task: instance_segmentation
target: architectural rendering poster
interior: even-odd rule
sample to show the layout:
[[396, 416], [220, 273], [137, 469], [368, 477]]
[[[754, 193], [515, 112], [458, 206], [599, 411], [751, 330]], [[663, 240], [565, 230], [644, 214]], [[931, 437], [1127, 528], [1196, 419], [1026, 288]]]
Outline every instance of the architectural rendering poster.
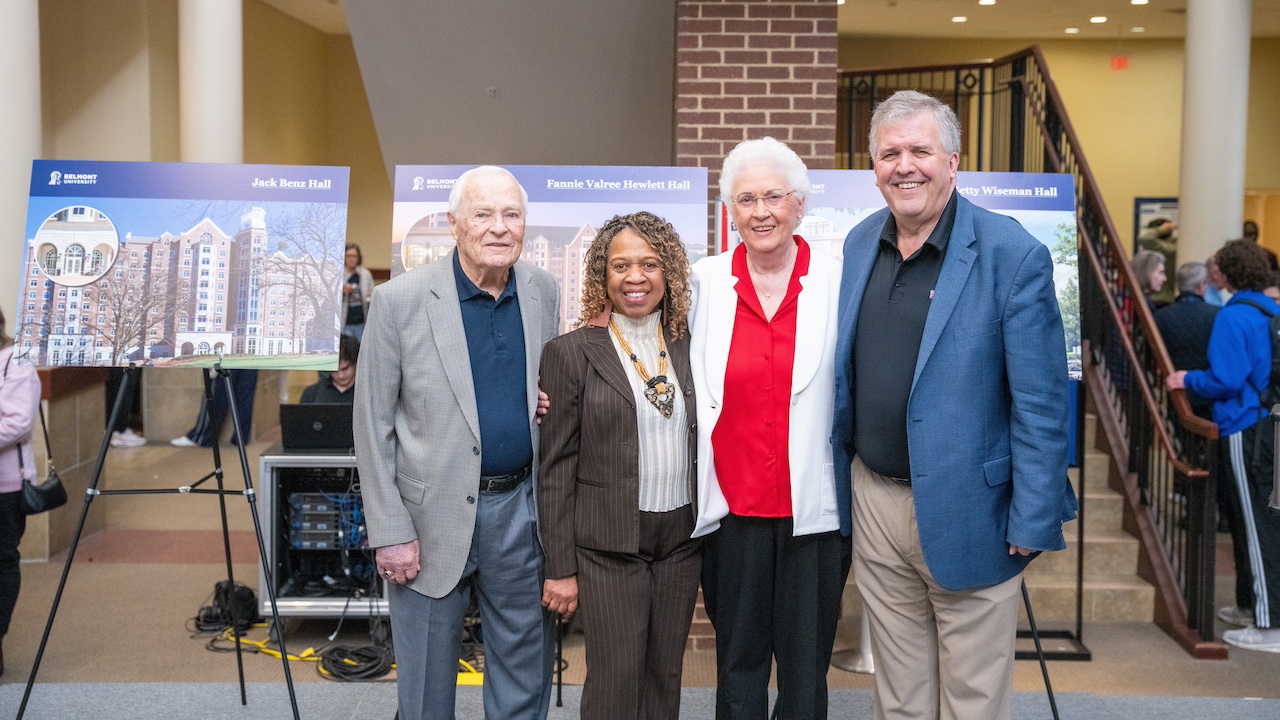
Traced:
[[[1080, 380], [1082, 367], [1078, 285], [1075, 200], [1072, 176], [1067, 174], [1049, 174], [957, 172], [957, 188], [963, 197], [988, 210], [1010, 216], [1019, 221], [1025, 229], [1049, 248], [1055, 265], [1054, 279], [1065, 328], [1069, 375], [1074, 380]], [[871, 170], [816, 170], [809, 173], [813, 188], [806, 204], [806, 214], [797, 232], [814, 246], [837, 258], [843, 257], [843, 243], [850, 229], [886, 205]], [[721, 203], [719, 236], [722, 249], [733, 247], [740, 241], [730, 215]]]
[[229, 368], [335, 369], [346, 227], [349, 169], [333, 167], [67, 161], [35, 161], [33, 168], [21, 276], [15, 360], [40, 365], [93, 365], [210, 366], [219, 359]]
[[[506, 166], [530, 195], [522, 258], [550, 272], [560, 285], [561, 330], [571, 329], [579, 320], [580, 280], [584, 256], [599, 228], [613, 216], [645, 210], [667, 220], [680, 236], [692, 264], [706, 255], [707, 201], [707, 170], [702, 168], [559, 166]], [[475, 165], [451, 166], [397, 166], [394, 194], [392, 276], [447, 257], [454, 244], [447, 218], [449, 194], [457, 178]]]

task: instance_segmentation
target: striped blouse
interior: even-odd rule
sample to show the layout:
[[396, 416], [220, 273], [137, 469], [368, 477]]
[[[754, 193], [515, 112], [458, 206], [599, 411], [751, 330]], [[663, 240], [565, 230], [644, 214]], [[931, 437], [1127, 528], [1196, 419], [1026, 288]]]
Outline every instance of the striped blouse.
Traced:
[[[679, 389], [674, 370], [668, 362], [667, 380], [677, 385], [672, 416], [666, 418], [644, 395], [645, 385], [629, 357], [622, 349], [617, 337], [610, 330], [610, 336], [631, 384], [635, 400], [639, 442], [639, 510], [646, 512], [665, 512], [685, 506], [691, 502], [688, 479], [690, 464], [687, 441], [686, 412], [683, 394]], [[616, 312], [610, 316], [651, 377], [657, 375], [659, 362], [658, 331], [661, 313], [657, 312], [636, 321]]]

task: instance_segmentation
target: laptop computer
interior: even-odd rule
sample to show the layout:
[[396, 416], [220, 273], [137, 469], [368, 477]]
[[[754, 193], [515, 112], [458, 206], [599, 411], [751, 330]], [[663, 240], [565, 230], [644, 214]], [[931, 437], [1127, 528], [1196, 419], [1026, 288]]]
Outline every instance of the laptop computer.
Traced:
[[354, 448], [352, 421], [353, 405], [344, 403], [330, 404], [314, 404], [281, 404], [280, 409], [282, 447], [287, 450], [325, 450], [349, 452]]

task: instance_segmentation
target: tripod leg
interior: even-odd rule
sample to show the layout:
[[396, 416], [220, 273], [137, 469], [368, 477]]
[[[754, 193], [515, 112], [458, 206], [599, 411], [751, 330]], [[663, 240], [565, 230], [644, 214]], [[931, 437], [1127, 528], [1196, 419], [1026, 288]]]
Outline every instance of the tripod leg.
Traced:
[[[242, 707], [247, 705], [247, 698], [242, 649], [240, 640], [242, 635], [237, 614], [237, 604], [235, 600], [235, 587], [225, 496], [219, 493], [218, 500], [221, 517], [228, 583], [230, 598], [231, 624], [234, 643]], [[212, 447], [214, 463], [214, 472], [219, 492], [224, 489], [224, 474], [219, 444], [215, 437]], [[206, 401], [205, 406], [212, 422], [212, 406], [214, 382], [207, 371], [204, 375]], [[224, 372], [219, 365], [214, 369], [215, 375]]]
[[21, 720], [24, 715], [52, 629], [91, 503], [98, 492], [98, 487], [104, 467], [106, 455], [110, 447], [111, 429], [116, 426], [122, 411], [123, 401], [128, 391], [131, 379], [131, 373], [125, 373], [117, 393], [110, 417], [100, 447], [89, 486], [86, 490], [84, 502], [76, 529], [67, 556], [55, 596], [35, 659], [27, 682], [16, 718]]
[[[253, 488], [246, 447], [247, 439], [242, 436], [238, 409], [229, 374], [223, 376], [228, 398], [231, 417], [245, 484], [245, 492], [254, 525], [257, 542], [272, 613], [272, 619], [276, 626], [281, 626], [271, 567], [269, 561], [256, 502], [256, 495]], [[300, 720], [295, 690], [291, 674], [283, 633], [280, 637], [280, 648], [284, 672], [294, 720]]]
[[1039, 661], [1042, 672], [1051, 709], [1054, 720], [1060, 720], [1059, 714], [1047, 669], [1047, 664], [1034, 619], [1025, 580], [1021, 584], [1021, 591]]

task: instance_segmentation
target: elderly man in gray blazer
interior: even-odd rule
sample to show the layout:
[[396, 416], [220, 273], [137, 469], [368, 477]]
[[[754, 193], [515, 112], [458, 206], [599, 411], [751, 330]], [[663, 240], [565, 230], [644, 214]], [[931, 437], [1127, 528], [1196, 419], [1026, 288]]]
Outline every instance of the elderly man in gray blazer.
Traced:
[[399, 718], [453, 718], [463, 618], [473, 586], [478, 597], [486, 647], [484, 701], [486, 716], [517, 720], [545, 720], [549, 708], [554, 619], [541, 605], [545, 563], [537, 535], [533, 473], [537, 467], [535, 410], [538, 370], [543, 344], [557, 333], [559, 318], [557, 284], [547, 272], [520, 261], [528, 196], [513, 175], [498, 167], [478, 167], [463, 174], [452, 190], [448, 218], [457, 248], [446, 258], [395, 278], [374, 293], [358, 369], [354, 417], [356, 450], [369, 536], [379, 572], [387, 581], [398, 674]]

